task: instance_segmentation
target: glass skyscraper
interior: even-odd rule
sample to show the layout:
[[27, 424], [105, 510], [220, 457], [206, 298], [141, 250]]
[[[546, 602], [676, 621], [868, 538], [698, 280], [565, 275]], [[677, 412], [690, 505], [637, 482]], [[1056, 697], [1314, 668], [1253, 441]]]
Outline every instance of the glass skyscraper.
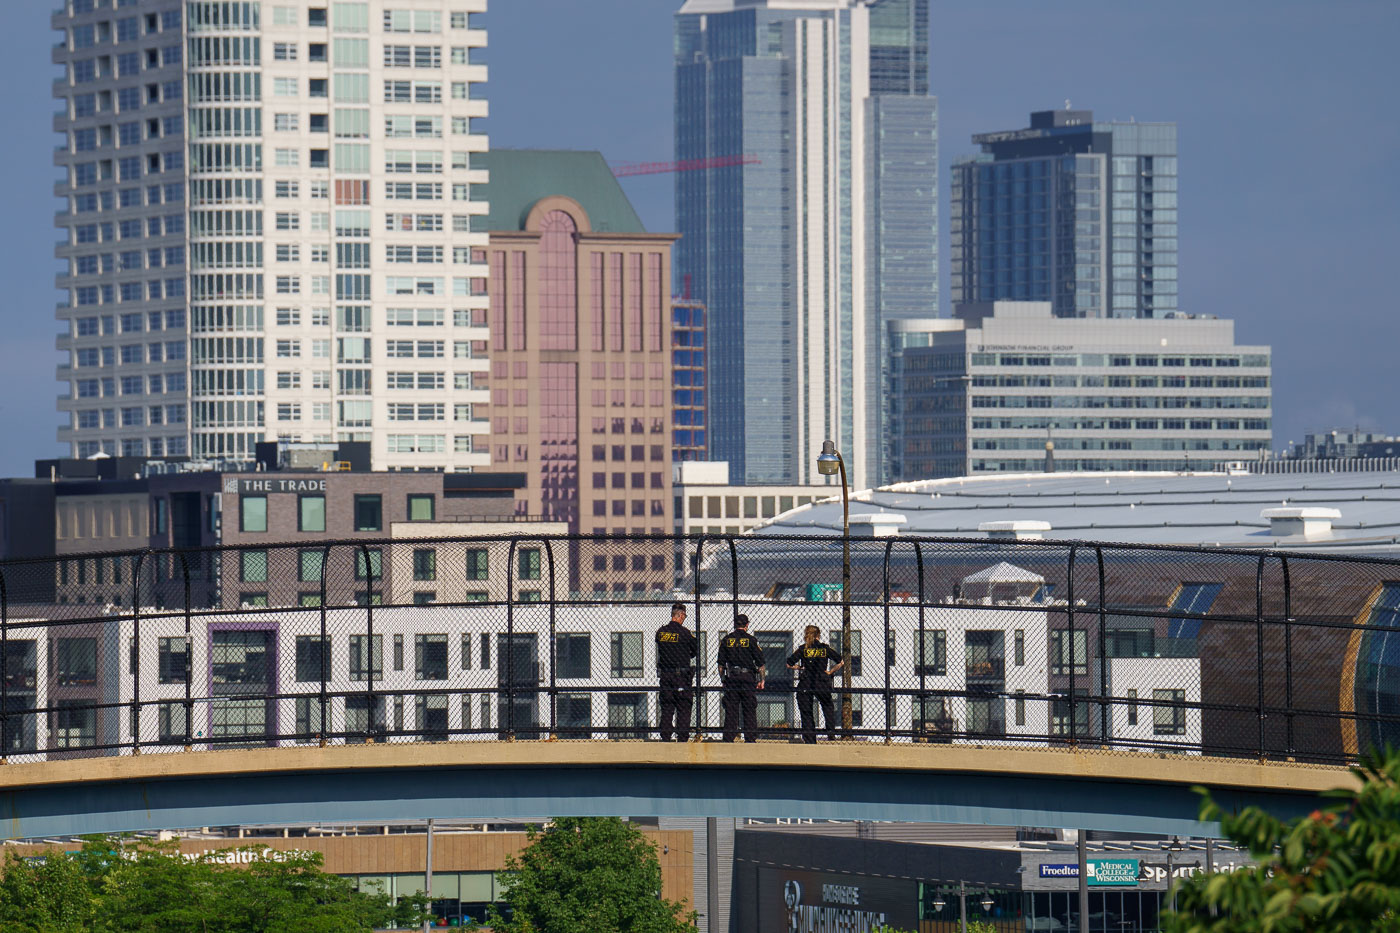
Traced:
[[816, 451], [828, 436], [842, 449], [856, 488], [885, 479], [884, 455], [889, 413], [884, 390], [887, 319], [930, 314], [937, 305], [936, 241], [936, 100], [928, 95], [928, 0], [821, 0], [796, 4], [778, 0], [688, 0], [676, 16], [676, 159], [715, 161], [715, 166], [677, 175], [677, 275], [709, 309], [710, 455], [730, 461], [732, 474], [748, 482], [808, 482]]
[[487, 463], [487, 421], [472, 409], [487, 399], [473, 378], [486, 367], [486, 233], [474, 220], [485, 213], [483, 153], [485, 0], [357, 0], [350, 2], [219, 0], [66, 0], [51, 22], [62, 37], [53, 58], [65, 71], [56, 83], [60, 212], [59, 348], [70, 356], [57, 375], [70, 391], [59, 399], [60, 439], [80, 458], [95, 454], [251, 458], [257, 441], [311, 442], [369, 441], [375, 469], [466, 469]]
[[973, 136], [983, 154], [954, 163], [951, 196], [951, 298], [954, 303], [1006, 300], [1051, 302], [1056, 317], [1159, 317], [1178, 310], [1177, 140], [1175, 123], [1094, 122], [1092, 111], [1063, 110], [1032, 113], [1029, 128]]

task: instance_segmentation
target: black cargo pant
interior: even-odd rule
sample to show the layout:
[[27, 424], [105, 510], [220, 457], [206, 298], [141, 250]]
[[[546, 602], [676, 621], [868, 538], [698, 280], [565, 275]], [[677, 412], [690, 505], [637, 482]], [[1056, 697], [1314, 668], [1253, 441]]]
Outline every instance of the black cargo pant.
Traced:
[[814, 702], [821, 705], [829, 738], [834, 742], [837, 738], [837, 727], [829, 677], [825, 683], [798, 683], [797, 700], [801, 718], [802, 735], [804, 743], [815, 744], [817, 739], [816, 711], [813, 706]]
[[662, 741], [671, 741], [673, 730], [680, 742], [689, 741], [693, 702], [693, 678], [690, 670], [664, 671], [659, 673], [660, 693], [660, 721], [658, 729]]
[[740, 730], [740, 719], [742, 715], [745, 742], [755, 742], [758, 736], [756, 684], [756, 672], [735, 670], [723, 679], [724, 693], [723, 705], [724, 709], [723, 738], [726, 742], [734, 742]]

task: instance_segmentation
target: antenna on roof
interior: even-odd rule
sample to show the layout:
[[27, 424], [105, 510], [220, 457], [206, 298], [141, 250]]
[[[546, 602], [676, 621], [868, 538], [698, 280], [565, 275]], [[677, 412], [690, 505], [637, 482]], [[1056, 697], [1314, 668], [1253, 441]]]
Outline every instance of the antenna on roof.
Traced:
[[1064, 103], [1064, 107], [1067, 111], [1071, 109], [1071, 103], [1070, 99], [1066, 98]]

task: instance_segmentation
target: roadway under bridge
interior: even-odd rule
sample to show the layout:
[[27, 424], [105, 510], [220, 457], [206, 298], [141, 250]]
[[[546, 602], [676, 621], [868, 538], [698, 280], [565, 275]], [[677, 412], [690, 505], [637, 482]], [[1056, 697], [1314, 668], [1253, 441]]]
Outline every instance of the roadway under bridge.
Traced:
[[389, 822], [427, 818], [515, 819], [557, 815], [656, 815], [886, 820], [1062, 827], [1189, 835], [1218, 835], [1218, 825], [1198, 821], [1201, 784], [1228, 810], [1256, 804], [1284, 817], [1316, 809], [1321, 791], [1357, 783], [1346, 768], [1189, 755], [964, 745], [892, 745], [855, 741], [812, 746], [775, 742], [749, 744], [614, 742], [580, 740], [336, 745], [156, 753], [0, 765], [0, 803], [4, 838], [26, 838], [253, 823], [336, 821]]

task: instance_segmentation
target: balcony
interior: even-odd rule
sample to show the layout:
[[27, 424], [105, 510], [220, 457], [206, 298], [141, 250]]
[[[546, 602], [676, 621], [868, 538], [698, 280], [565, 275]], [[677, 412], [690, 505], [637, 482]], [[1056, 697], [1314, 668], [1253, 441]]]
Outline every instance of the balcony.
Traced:
[[1004, 657], [976, 660], [969, 659], [966, 663], [966, 678], [968, 682], [1004, 681]]

